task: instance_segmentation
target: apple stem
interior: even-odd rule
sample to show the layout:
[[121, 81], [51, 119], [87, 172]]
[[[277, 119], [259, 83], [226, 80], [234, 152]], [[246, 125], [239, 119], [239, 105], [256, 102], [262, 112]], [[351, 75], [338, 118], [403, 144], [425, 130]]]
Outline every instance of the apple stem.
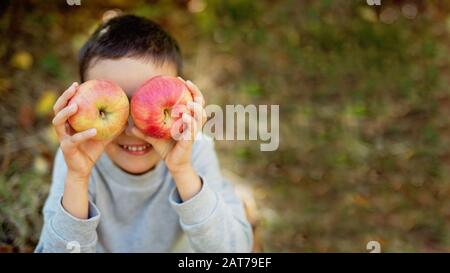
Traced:
[[164, 109], [163, 111], [164, 115], [164, 119], [163, 123], [166, 124], [167, 121], [170, 117], [170, 113], [169, 109]]

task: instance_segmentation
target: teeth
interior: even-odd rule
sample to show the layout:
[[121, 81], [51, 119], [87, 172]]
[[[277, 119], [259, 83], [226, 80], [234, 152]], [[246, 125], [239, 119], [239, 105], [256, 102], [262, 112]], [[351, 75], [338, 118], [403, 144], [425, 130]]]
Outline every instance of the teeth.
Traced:
[[127, 150], [135, 152], [136, 151], [143, 151], [150, 147], [150, 145], [149, 144], [145, 144], [147, 145], [135, 146], [121, 145], [122, 147], [123, 148]]

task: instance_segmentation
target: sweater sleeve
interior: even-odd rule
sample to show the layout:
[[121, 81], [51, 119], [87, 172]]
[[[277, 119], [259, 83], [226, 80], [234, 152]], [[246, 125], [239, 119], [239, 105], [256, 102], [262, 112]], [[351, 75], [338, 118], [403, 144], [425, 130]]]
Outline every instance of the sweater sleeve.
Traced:
[[193, 150], [193, 163], [196, 170], [202, 181], [202, 187], [199, 193], [183, 203], [175, 187], [169, 197], [170, 202], [180, 218], [180, 225], [187, 235], [194, 251], [199, 252], [250, 252], [252, 248], [252, 242], [253, 238], [251, 226], [247, 221], [243, 205], [241, 201], [237, 196], [231, 183], [224, 180], [221, 174], [217, 157], [214, 148], [213, 141], [208, 137], [200, 134], [200, 138], [196, 140]]
[[44, 223], [39, 242], [34, 252], [95, 252], [97, 241], [96, 229], [100, 218], [100, 213], [93, 203], [89, 200], [89, 215], [88, 219], [78, 219], [67, 212], [63, 207], [61, 202], [64, 189], [65, 178], [67, 173], [67, 169], [62, 152], [58, 150], [55, 159], [50, 192], [43, 209]]

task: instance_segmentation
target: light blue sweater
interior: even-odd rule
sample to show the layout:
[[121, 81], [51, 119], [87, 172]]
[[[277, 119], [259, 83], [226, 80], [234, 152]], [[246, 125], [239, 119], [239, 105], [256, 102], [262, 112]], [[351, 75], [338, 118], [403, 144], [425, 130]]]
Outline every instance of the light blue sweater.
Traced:
[[162, 160], [152, 171], [141, 175], [131, 175], [118, 168], [104, 153], [96, 164], [90, 177], [89, 192], [89, 218], [85, 220], [75, 218], [63, 209], [61, 202], [67, 168], [61, 151], [56, 152], [51, 189], [43, 210], [44, 218], [44, 225], [36, 252], [70, 252], [78, 249], [83, 252], [250, 252], [252, 244], [252, 230], [246, 218], [242, 203], [236, 195], [231, 184], [222, 178], [212, 139], [203, 136], [195, 141], [193, 148], [193, 164], [203, 183], [201, 191], [186, 202], [181, 201], [172, 178]]

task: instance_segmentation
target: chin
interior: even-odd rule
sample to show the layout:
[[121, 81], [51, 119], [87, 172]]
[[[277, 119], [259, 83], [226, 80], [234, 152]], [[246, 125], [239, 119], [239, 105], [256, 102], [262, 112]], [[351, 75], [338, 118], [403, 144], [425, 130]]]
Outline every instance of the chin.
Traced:
[[112, 142], [107, 146], [105, 150], [109, 158], [119, 167], [126, 172], [133, 174], [142, 174], [149, 171], [154, 168], [159, 161], [161, 159], [157, 153], [150, 144], [142, 143], [124, 143]]
[[126, 172], [131, 174], [138, 175], [143, 174], [153, 169], [156, 165], [156, 164], [149, 165], [147, 164], [142, 164], [142, 165], [126, 163], [127, 164], [122, 164], [120, 165], [116, 163], [122, 170]]

